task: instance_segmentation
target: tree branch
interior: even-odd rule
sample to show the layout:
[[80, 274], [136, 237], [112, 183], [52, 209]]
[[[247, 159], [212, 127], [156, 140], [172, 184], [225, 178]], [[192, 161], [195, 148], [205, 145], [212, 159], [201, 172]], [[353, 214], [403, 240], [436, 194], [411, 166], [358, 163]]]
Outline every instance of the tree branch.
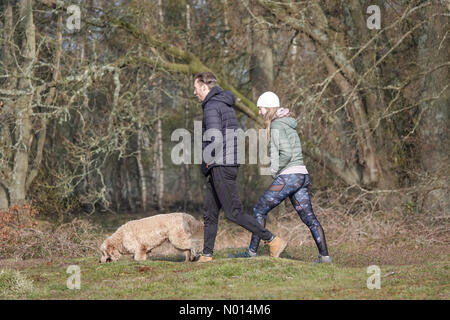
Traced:
[[235, 108], [242, 112], [261, 126], [263, 125], [263, 121], [258, 117], [256, 105], [244, 95], [231, 85], [224, 79], [218, 76], [218, 74], [202, 63], [193, 53], [181, 50], [169, 44], [163, 42], [153, 37], [148, 33], [143, 33], [134, 25], [120, 19], [108, 17], [108, 20], [110, 24], [130, 33], [136, 38], [142, 41], [149, 46], [156, 48], [172, 57], [179, 59], [187, 63], [184, 64], [178, 63], [171, 63], [146, 57], [127, 57], [120, 62], [125, 63], [132, 63], [136, 64], [145, 63], [155, 67], [164, 69], [173, 72], [177, 72], [194, 75], [201, 72], [212, 71], [217, 77], [218, 83], [223, 89], [228, 90], [234, 94], [236, 98]]

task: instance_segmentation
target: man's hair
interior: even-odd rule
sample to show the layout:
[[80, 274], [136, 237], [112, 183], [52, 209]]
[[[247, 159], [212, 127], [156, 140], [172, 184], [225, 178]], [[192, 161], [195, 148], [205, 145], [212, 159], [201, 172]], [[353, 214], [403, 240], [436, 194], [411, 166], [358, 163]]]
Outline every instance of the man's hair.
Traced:
[[198, 79], [199, 82], [201, 82], [205, 84], [211, 89], [215, 86], [217, 85], [217, 80], [215, 76], [212, 72], [203, 72], [199, 73], [195, 76], [194, 81]]

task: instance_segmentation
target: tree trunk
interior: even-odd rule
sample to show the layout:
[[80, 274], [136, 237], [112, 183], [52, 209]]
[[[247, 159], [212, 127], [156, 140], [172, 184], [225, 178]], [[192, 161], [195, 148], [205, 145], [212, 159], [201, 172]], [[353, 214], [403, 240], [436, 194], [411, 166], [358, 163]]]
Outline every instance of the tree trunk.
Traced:
[[[449, 139], [450, 95], [449, 79], [450, 75], [448, 64], [449, 60], [448, 53], [450, 49], [448, 38], [448, 17], [440, 15], [431, 19], [425, 27], [425, 31], [418, 40], [418, 63], [426, 75], [423, 80], [419, 108], [419, 116], [417, 126], [419, 141], [419, 153], [421, 164], [422, 178], [421, 185], [427, 185], [436, 180], [433, 187], [437, 188], [426, 195], [423, 204], [427, 211], [446, 212], [450, 206], [450, 198], [448, 186], [449, 178], [449, 165], [450, 143]], [[433, 15], [445, 12], [445, 5], [436, 3], [425, 10], [424, 19], [429, 18]], [[437, 68], [446, 62], [448, 66]]]
[[[45, 143], [47, 136], [47, 120], [45, 116], [42, 116], [40, 120], [41, 126], [39, 130], [38, 138], [36, 146], [36, 155], [33, 162], [29, 175], [26, 182], [26, 190], [28, 191], [33, 181], [36, 177], [40, 168], [42, 160]], [[55, 85], [60, 77], [61, 72], [60, 67], [61, 63], [62, 47], [62, 40], [63, 16], [59, 14], [58, 18], [57, 29], [57, 39], [53, 63], [54, 65], [52, 81]], [[54, 102], [56, 94], [56, 87], [52, 85], [45, 100], [45, 105], [52, 105]]]
[[[252, 20], [253, 24], [251, 29], [252, 35], [252, 51], [250, 63], [250, 76], [252, 87], [252, 97], [254, 102], [264, 91], [273, 91], [274, 71], [272, 47], [272, 43], [270, 31], [266, 24], [259, 23], [255, 20]], [[255, 10], [261, 11], [258, 15], [263, 15], [265, 10], [261, 8]]]
[[[160, 89], [159, 96], [159, 100], [156, 107], [157, 109], [156, 114], [157, 112], [157, 139], [156, 143], [158, 156], [157, 157], [157, 171], [158, 187], [157, 202], [159, 211], [164, 209], [163, 197], [164, 195], [164, 181], [163, 158], [162, 131], [161, 113], [161, 109], [163, 102], [163, 93]], [[163, 13], [162, 0], [158, 0], [158, 10], [161, 27], [164, 25], [164, 17]], [[160, 81], [160, 85], [162, 85], [163, 81]]]
[[[367, 114], [368, 124], [382, 117], [388, 103], [385, 99], [383, 90], [377, 90], [382, 86], [381, 75], [378, 68], [371, 68], [377, 59], [377, 53], [376, 46], [370, 46], [365, 49], [364, 53], [353, 60], [352, 64], [357, 74], [362, 75], [367, 71], [372, 70], [362, 79], [361, 86], [361, 92], [360, 96], [364, 98], [364, 103], [363, 107]], [[388, 189], [398, 187], [398, 178], [390, 166], [392, 165], [392, 151], [401, 149], [395, 146], [401, 142], [397, 132], [394, 122], [384, 121], [382, 125], [370, 135], [377, 160], [377, 170], [379, 170], [378, 187]], [[351, 0], [348, 6], [344, 10], [344, 14], [348, 11], [348, 16], [345, 21], [349, 29], [346, 34], [350, 47], [357, 47], [369, 42], [374, 35], [367, 27], [365, 7], [359, 0]], [[385, 140], [386, 134], [392, 138], [387, 141]], [[383, 167], [378, 164], [383, 162]]]
[[3, 210], [8, 208], [9, 207], [9, 203], [7, 195], [6, 190], [1, 184], [0, 187], [0, 210]]
[[31, 94], [33, 73], [33, 66], [36, 52], [35, 35], [35, 27], [33, 21], [32, 0], [21, 0], [19, 3], [20, 21], [19, 25], [22, 32], [22, 39], [21, 54], [23, 58], [21, 69], [23, 73], [18, 83], [18, 90], [30, 91], [30, 93], [19, 97], [16, 102], [15, 111], [16, 118], [15, 127], [15, 137], [16, 143], [15, 160], [13, 168], [12, 184], [10, 190], [11, 204], [23, 204], [26, 200], [26, 182], [29, 169], [29, 155], [31, 144], [32, 134], [32, 107], [33, 95]]
[[127, 199], [129, 207], [132, 212], [135, 212], [136, 210], [136, 206], [133, 200], [134, 199], [133, 194], [133, 192], [131, 180], [129, 173], [129, 168], [128, 170], [129, 165], [127, 160], [125, 160], [125, 174], [127, 195]]
[[142, 209], [146, 212], [147, 206], [147, 188], [146, 183], [145, 172], [144, 167], [142, 163], [142, 124], [140, 120], [138, 122], [138, 135], [137, 140], [138, 138], [137, 151], [136, 158], [139, 176], [141, 200]]
[[[142, 208], [145, 212], [147, 209], [147, 190], [145, 170], [142, 161], [142, 145], [143, 137], [142, 120], [143, 116], [139, 116], [137, 126], [138, 126], [137, 130], [137, 145], [136, 158], [138, 170], [140, 184], [141, 202]], [[142, 105], [140, 97], [141, 84], [140, 79], [140, 75], [139, 70], [137, 70], [136, 79], [136, 84], [138, 92], [137, 93], [137, 107], [140, 113], [142, 109]], [[139, 44], [139, 55], [141, 55], [141, 47]]]
[[[378, 158], [376, 155], [375, 146], [371, 131], [361, 98], [358, 94], [352, 93], [353, 87], [341, 73], [337, 73], [334, 78], [335, 83], [337, 84], [345, 98], [351, 99], [349, 109], [354, 125], [358, 142], [357, 143], [359, 150], [360, 161], [363, 168], [362, 175], [362, 183], [366, 185], [368, 184], [377, 183], [379, 179], [379, 167], [380, 169]], [[324, 53], [323, 58], [329, 74], [334, 74], [337, 70], [333, 62]]]
[[[183, 178], [184, 195], [183, 200], [183, 211], [186, 211], [188, 202], [192, 203], [192, 189], [189, 165], [184, 163], [182, 165], [181, 171]], [[190, 9], [191, 11], [189, 4], [186, 4], [186, 20], [187, 42], [187, 50], [190, 51], [191, 47], [192, 32], [191, 28], [191, 24], [190, 17], [191, 19]], [[189, 127], [189, 121], [190, 123], [189, 114], [189, 104], [187, 101], [185, 105], [184, 116], [184, 121], [185, 119], [184, 125], [186, 129]], [[192, 83], [189, 77], [186, 78], [186, 84], [188, 92], [191, 90]], [[225, 6], [224, 10], [226, 11], [226, 0], [225, 1]], [[228, 27], [227, 22], [225, 22], [226, 28]], [[226, 16], [226, 12], [224, 12], [224, 16]], [[191, 155], [189, 155], [189, 159], [191, 159]]]
[[13, 54], [14, 46], [12, 45], [14, 40], [14, 31], [13, 7], [11, 1], [7, 1], [5, 10], [4, 14], [5, 20], [4, 27], [4, 31], [3, 33], [5, 41], [5, 45], [3, 46], [4, 50], [3, 64], [0, 70], [4, 70], [2, 69], [5, 68], [5, 74], [9, 74], [10, 76], [6, 81], [4, 85], [5, 88], [10, 90], [15, 88], [16, 84], [15, 78], [13, 78], [12, 71], [14, 61], [13, 60]]
[[[165, 206], [163, 202], [164, 190], [164, 177], [163, 154], [162, 131], [161, 112], [161, 108], [162, 100], [161, 103], [157, 105], [157, 118], [158, 116], [157, 125], [157, 137], [158, 155], [158, 159], [157, 163], [158, 169], [158, 209], [163, 210]], [[160, 94], [162, 99], [162, 91]]]
[[[8, 197], [8, 191], [10, 187], [10, 169], [9, 164], [12, 159], [13, 151], [11, 147], [12, 145], [12, 140], [8, 123], [8, 121], [3, 121], [4, 117], [7, 117], [8, 109], [11, 109], [13, 104], [7, 101], [0, 101], [0, 145], [7, 146], [1, 150], [0, 167], [0, 209], [7, 209], [10, 204]], [[0, 67], [0, 71], [4, 74], [8, 74], [9, 76], [3, 85], [5, 89], [10, 90], [14, 89], [16, 85], [16, 82], [12, 75], [13, 73], [11, 69], [13, 65], [13, 45], [13, 8], [10, 0], [5, 4], [4, 17], [5, 17], [4, 24], [3, 36], [5, 40], [4, 51], [3, 63]]]

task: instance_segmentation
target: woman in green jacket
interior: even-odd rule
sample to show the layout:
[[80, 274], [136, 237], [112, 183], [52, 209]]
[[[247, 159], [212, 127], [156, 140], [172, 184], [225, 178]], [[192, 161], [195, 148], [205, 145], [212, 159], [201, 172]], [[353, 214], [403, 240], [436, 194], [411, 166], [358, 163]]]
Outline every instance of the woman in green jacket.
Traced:
[[[321, 263], [330, 263], [331, 259], [328, 253], [324, 231], [319, 222], [314, 214], [311, 204], [308, 189], [310, 182], [309, 174], [304, 165], [300, 140], [296, 130], [297, 122], [293, 113], [286, 108], [281, 108], [278, 97], [272, 92], [266, 92], [259, 97], [257, 103], [259, 114], [264, 118], [270, 141], [270, 154], [271, 162], [270, 169], [275, 180], [259, 200], [253, 210], [256, 219], [265, 227], [268, 212], [278, 205], [288, 197], [301, 219], [309, 228], [320, 253], [316, 262]], [[260, 239], [253, 233], [249, 247], [246, 251], [234, 255], [234, 257], [256, 257]]]

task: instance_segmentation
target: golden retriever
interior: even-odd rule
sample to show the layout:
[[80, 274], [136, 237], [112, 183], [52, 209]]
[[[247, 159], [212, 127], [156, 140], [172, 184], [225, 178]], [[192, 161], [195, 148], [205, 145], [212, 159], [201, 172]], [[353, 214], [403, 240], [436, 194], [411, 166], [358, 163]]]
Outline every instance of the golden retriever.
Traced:
[[185, 213], [177, 212], [178, 213], [161, 214], [137, 220], [130, 221], [118, 228], [116, 232], [106, 239], [102, 244], [100, 248], [101, 254], [100, 263], [116, 261], [124, 254], [133, 254], [133, 259], [139, 261], [146, 260], [151, 251], [164, 243], [170, 243], [175, 249], [184, 253], [187, 262], [194, 260], [198, 250], [198, 243], [193, 240], [193, 235], [199, 235], [203, 228], [203, 224], [190, 215]]

